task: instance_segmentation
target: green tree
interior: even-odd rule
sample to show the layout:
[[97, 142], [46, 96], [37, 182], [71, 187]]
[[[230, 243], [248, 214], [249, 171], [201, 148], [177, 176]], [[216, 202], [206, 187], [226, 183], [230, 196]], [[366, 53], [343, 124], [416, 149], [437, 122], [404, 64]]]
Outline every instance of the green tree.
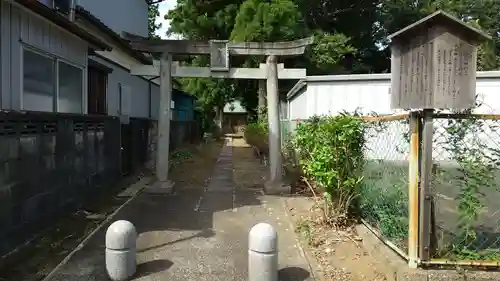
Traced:
[[[262, 42], [285, 41], [293, 40], [305, 37], [307, 33], [300, 11], [295, 3], [290, 0], [281, 0], [266, 2], [259, 0], [247, 0], [241, 5], [234, 24], [229, 40], [239, 42]], [[253, 81], [238, 81], [237, 86], [237, 92], [242, 103], [245, 107], [253, 113], [259, 113], [259, 118], [265, 118], [265, 104], [266, 94], [264, 84], [260, 84], [255, 80]], [[264, 56], [253, 56], [239, 59], [236, 63], [241, 64], [246, 67], [258, 67], [260, 63], [266, 62]], [[260, 96], [257, 103], [257, 96]]]
[[316, 31], [315, 36], [315, 43], [311, 46], [310, 51], [306, 53], [306, 58], [309, 62], [309, 74], [326, 74], [350, 72], [350, 71], [344, 68], [343, 62], [346, 56], [353, 56], [357, 54], [357, 49], [351, 45], [350, 39], [341, 33], [332, 34], [321, 31]]
[[[314, 34], [315, 40], [312, 46], [308, 48], [305, 55], [285, 60], [288, 66], [305, 67], [310, 74], [330, 74], [334, 73], [345, 72], [342, 64], [346, 56], [356, 54], [356, 48], [350, 45], [350, 38], [340, 33], [332, 33], [324, 32], [316, 28], [308, 27], [305, 21], [300, 8], [296, 1], [288, 0], [277, 0], [268, 2], [264, 2], [259, 0], [247, 0], [241, 6], [230, 39], [234, 41], [266, 41], [270, 42], [277, 41], [290, 41], [306, 37]], [[256, 82], [250, 87], [246, 84], [243, 90], [237, 91], [244, 95], [244, 104], [248, 107], [251, 105], [248, 98], [254, 96], [256, 92]], [[245, 65], [252, 67], [257, 67], [259, 63], [263, 62], [265, 58], [259, 57], [252, 57], [245, 60]], [[280, 81], [280, 85], [283, 95], [296, 82], [294, 81]]]
[[[494, 40], [480, 47], [478, 59], [478, 68], [482, 70], [499, 69], [499, 59], [500, 41], [498, 34], [500, 30], [500, 1], [450, 0], [343, 0], [339, 1], [325, 0], [273, 0], [269, 1], [249, 0], [214, 0], [210, 1], [178, 0], [178, 6], [166, 16], [172, 21], [169, 32], [181, 34], [184, 38], [194, 40], [227, 39], [238, 41], [279, 41], [296, 39], [314, 34], [315, 40], [314, 45], [307, 49], [305, 55], [293, 58], [281, 58], [288, 67], [306, 67], [309, 75], [345, 73], [355, 73], [386, 72], [390, 71], [390, 49], [386, 48], [388, 35], [412, 23], [438, 9], [442, 9], [483, 30], [493, 36]], [[227, 80], [215, 82], [210, 79], [182, 79], [184, 87], [205, 103], [202, 107], [208, 110], [211, 106], [220, 107], [225, 102], [238, 97], [250, 111], [257, 107], [257, 80], [235, 81]], [[263, 62], [264, 57], [232, 57], [231, 62], [232, 66], [245, 66], [254, 67]], [[209, 60], [199, 56], [188, 60], [193, 64], [206, 66]], [[285, 93], [296, 81], [280, 81], [281, 92]], [[220, 99], [214, 96], [222, 93], [224, 98]]]
[[228, 39], [233, 28], [235, 19], [240, 5], [244, 0], [217, 0], [207, 1], [185, 0], [178, 0], [176, 8], [170, 11], [165, 18], [171, 20], [170, 24], [169, 33], [181, 34], [184, 38], [192, 40], [227, 39]]
[[[500, 66], [499, 58], [500, 40], [498, 32], [500, 31], [500, 2], [496, 1], [454, 0], [422, 0], [418, 1], [406, 0], [381, 0], [377, 11], [379, 24], [375, 34], [375, 39], [383, 45], [387, 44], [386, 36], [408, 25], [429, 14], [438, 10], [442, 10], [485, 32], [493, 37], [492, 41], [484, 43], [480, 48], [478, 54], [478, 70], [489, 70], [498, 69]], [[386, 64], [389, 65], [388, 59]]]
[[[170, 11], [165, 18], [171, 20], [170, 27], [168, 33], [178, 34], [182, 35], [185, 39], [194, 40], [228, 39], [233, 28], [236, 16], [238, 12], [239, 6], [243, 1], [216, 0], [210, 1], [178, 0], [176, 8]], [[235, 81], [230, 80], [203, 78], [186, 78], [181, 79], [184, 90], [197, 96], [199, 108], [204, 111], [208, 119], [215, 113], [219, 119], [219, 114], [226, 103], [232, 101], [235, 95]], [[194, 56], [187, 59], [187, 63], [197, 66], [208, 66], [209, 61], [207, 56]]]
[[150, 38], [159, 38], [159, 37], [156, 33], [157, 30], [161, 28], [162, 24], [160, 23], [156, 23], [156, 19], [160, 16], [158, 5], [159, 4], [150, 4], [148, 8], [148, 34]]
[[268, 2], [264, 2], [260, 0], [246, 0], [240, 7], [234, 27], [231, 33], [230, 40], [239, 42], [248, 41], [286, 41], [293, 40], [305, 37], [307, 32], [300, 11], [294, 1], [288, 0], [279, 0]]
[[[295, 0], [301, 10], [306, 26], [311, 30], [315, 30], [317, 33], [337, 37], [322, 39], [325, 41], [333, 42], [340, 40], [336, 45], [342, 46], [343, 38], [337, 36], [337, 34], [341, 34], [349, 39], [349, 45], [357, 49], [354, 53], [350, 52], [343, 54], [343, 58], [330, 68], [321, 67], [320, 69], [308, 69], [308, 73], [315, 74], [333, 74], [341, 72], [354, 73], [380, 72], [388, 70], [386, 60], [389, 56], [389, 53], [381, 52], [375, 45], [376, 41], [374, 35], [377, 24], [377, 6], [383, 0], [342, 0], [338, 1], [326, 0]], [[312, 61], [310, 65], [316, 67]], [[343, 47], [338, 50], [342, 51]]]

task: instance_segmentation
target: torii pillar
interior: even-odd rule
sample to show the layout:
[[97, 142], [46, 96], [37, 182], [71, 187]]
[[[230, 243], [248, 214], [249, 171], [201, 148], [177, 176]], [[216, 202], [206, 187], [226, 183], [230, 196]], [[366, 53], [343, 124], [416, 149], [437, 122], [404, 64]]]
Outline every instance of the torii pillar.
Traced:
[[160, 191], [164, 190], [170, 193], [170, 190], [173, 186], [173, 182], [168, 180], [169, 161], [170, 143], [170, 128], [171, 114], [172, 86], [172, 73], [171, 69], [172, 63], [172, 55], [166, 52], [162, 54], [160, 61], [160, 99], [158, 119], [158, 125], [157, 129], [158, 131], [156, 163], [156, 174], [159, 184], [158, 188]]
[[[278, 64], [277, 56], [295, 56], [303, 54], [306, 46], [312, 43], [312, 37], [289, 42], [279, 42], [271, 43], [255, 42], [235, 43], [224, 40], [212, 40], [208, 42], [202, 42], [183, 40], [151, 40], [131, 34], [125, 33], [125, 37], [130, 41], [133, 48], [138, 51], [161, 54], [159, 69], [157, 65], [138, 65], [132, 67], [131, 73], [135, 75], [152, 76], [160, 76], [160, 99], [158, 123], [158, 132], [156, 174], [158, 181], [155, 190], [169, 192], [173, 184], [168, 179], [168, 166], [170, 126], [170, 103], [172, 95], [172, 77], [203, 77], [245, 79], [267, 79], [267, 90], [269, 130], [269, 146], [270, 174], [265, 186], [265, 192], [269, 194], [290, 193], [290, 188], [283, 183], [282, 174], [281, 137], [280, 129], [278, 79], [304, 79], [306, 75], [306, 69], [285, 69], [282, 64]], [[259, 68], [230, 68], [229, 61], [229, 55], [263, 55], [268, 56], [266, 64], [261, 64]], [[197, 67], [181, 66], [176, 62], [172, 62], [172, 54], [196, 55], [208, 53], [211, 57], [211, 67]]]
[[277, 57], [273, 55], [267, 57], [266, 63], [267, 67], [267, 82], [266, 86], [267, 94], [268, 129], [269, 161], [270, 172], [268, 181], [265, 184], [265, 192], [269, 194], [290, 193], [290, 186], [285, 184], [282, 179], [283, 175], [283, 171], [281, 149], [281, 129], [279, 111], [280, 108], [279, 103], [278, 69], [277, 68]]

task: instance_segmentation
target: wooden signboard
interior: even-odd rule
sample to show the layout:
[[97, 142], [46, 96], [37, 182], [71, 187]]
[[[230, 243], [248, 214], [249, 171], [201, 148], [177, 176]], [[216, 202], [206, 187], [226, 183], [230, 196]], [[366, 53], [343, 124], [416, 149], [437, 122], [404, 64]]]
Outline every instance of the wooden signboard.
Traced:
[[476, 71], [477, 45], [482, 41], [490, 37], [443, 12], [439, 11], [389, 36], [391, 40], [391, 109], [415, 109], [419, 108], [428, 109], [434, 108], [463, 109], [472, 107], [475, 103]]

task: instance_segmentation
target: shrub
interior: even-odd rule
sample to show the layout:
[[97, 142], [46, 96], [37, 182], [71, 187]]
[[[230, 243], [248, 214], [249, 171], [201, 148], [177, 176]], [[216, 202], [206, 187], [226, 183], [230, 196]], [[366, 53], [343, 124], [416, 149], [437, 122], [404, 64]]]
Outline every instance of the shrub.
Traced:
[[255, 146], [261, 153], [268, 153], [269, 148], [268, 147], [268, 127], [267, 122], [262, 121], [258, 121], [253, 123], [248, 124], [244, 132], [244, 137], [246, 141], [249, 145]]
[[358, 116], [345, 113], [337, 116], [325, 117], [314, 117], [298, 126], [294, 140], [295, 145], [299, 158], [299, 164], [306, 178], [310, 179], [313, 183], [323, 191], [324, 209], [324, 218], [327, 223], [336, 224], [346, 224], [349, 216], [356, 206], [356, 201], [361, 185], [362, 178], [364, 137], [365, 126], [363, 121]]

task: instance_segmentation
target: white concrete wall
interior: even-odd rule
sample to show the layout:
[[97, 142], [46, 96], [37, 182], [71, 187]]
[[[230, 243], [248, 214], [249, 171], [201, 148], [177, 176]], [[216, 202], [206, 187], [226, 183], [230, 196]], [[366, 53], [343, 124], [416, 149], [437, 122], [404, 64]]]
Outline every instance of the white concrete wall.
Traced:
[[309, 115], [308, 116], [307, 108], [308, 110], [307, 101], [309, 96], [310, 96], [307, 92], [307, 87], [299, 91], [299, 92], [294, 98], [289, 101], [288, 109], [289, 111], [288, 115], [290, 120], [305, 119], [307, 119]]
[[[375, 74], [373, 75], [348, 75], [326, 76], [311, 76], [307, 77], [307, 86], [290, 100], [290, 116], [292, 120], [297, 119], [306, 119], [315, 115], [334, 115], [344, 110], [351, 112], [357, 109], [366, 114], [373, 112], [380, 114], [391, 114], [403, 111], [400, 110], [392, 110], [390, 107], [390, 74]], [[484, 104], [480, 108], [476, 109], [476, 113], [493, 114], [500, 114], [500, 71], [478, 73], [476, 92], [478, 96], [478, 101]]]
[[[291, 97], [289, 101], [291, 126], [295, 127], [293, 120], [304, 120], [316, 115], [335, 115], [343, 111], [352, 112], [358, 109], [364, 114], [375, 113], [382, 115], [404, 113], [404, 110], [391, 110], [390, 105], [390, 74], [375, 74], [372, 75], [309, 76], [306, 80], [306, 86], [300, 89], [295, 96]], [[409, 125], [401, 120], [396, 121], [384, 122], [387, 127], [382, 131], [371, 130], [367, 139], [367, 148], [366, 152], [369, 159], [379, 159], [399, 161], [407, 161], [409, 148], [408, 139]], [[481, 106], [475, 109], [475, 113], [486, 114], [500, 114], [500, 71], [478, 72], [476, 91]], [[479, 140], [485, 145], [493, 149], [500, 149], [500, 144], [498, 144], [496, 128], [500, 127], [500, 121], [486, 120], [482, 132], [478, 134], [468, 134], [464, 140], [472, 147], [475, 141]], [[446, 141], [448, 134], [444, 129], [448, 120], [442, 119], [434, 120], [435, 131], [433, 157], [435, 161], [443, 161], [450, 163], [452, 157], [441, 142]]]
[[[56, 58], [82, 68], [86, 69], [87, 65], [88, 45], [85, 41], [51, 23], [47, 20], [17, 5], [14, 5], [2, 0], [0, 4], [0, 58], [1, 66], [0, 70], [1, 76], [1, 108], [8, 109], [22, 110], [22, 54], [23, 46], [32, 49], [51, 57]], [[86, 96], [87, 78], [86, 71], [84, 71], [83, 78], [83, 106], [86, 110]]]

